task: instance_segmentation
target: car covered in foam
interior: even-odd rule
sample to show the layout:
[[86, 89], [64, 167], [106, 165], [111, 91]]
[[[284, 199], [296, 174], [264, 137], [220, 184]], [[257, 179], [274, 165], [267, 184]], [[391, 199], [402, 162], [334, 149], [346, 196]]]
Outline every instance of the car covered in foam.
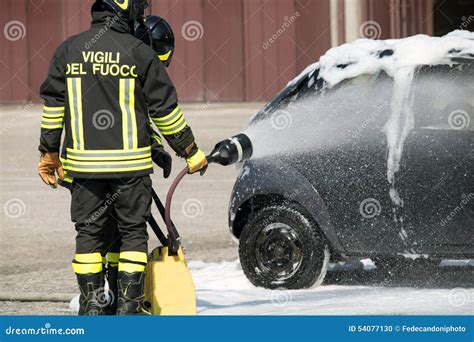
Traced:
[[329, 261], [372, 258], [378, 267], [397, 267], [405, 257], [419, 258], [437, 263], [441, 258], [474, 258], [474, 34], [457, 32], [441, 38], [418, 36], [400, 40], [380, 41], [362, 40], [331, 50], [316, 63], [305, 70], [250, 120], [244, 131], [254, 142], [254, 156], [242, 165], [230, 199], [229, 224], [231, 232], [239, 241], [240, 261], [245, 274], [254, 285], [272, 288], [305, 288], [321, 284], [325, 276]]

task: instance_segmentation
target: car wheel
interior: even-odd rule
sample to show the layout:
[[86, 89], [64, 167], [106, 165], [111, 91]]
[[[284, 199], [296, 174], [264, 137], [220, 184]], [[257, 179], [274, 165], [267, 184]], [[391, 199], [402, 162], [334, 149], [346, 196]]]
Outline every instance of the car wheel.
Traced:
[[281, 287], [291, 289], [307, 288], [320, 285], [323, 281], [327, 271], [330, 256], [328, 243], [313, 220], [310, 219], [297, 208], [280, 205], [272, 205], [262, 209], [249, 219], [240, 236], [239, 251], [240, 261], [245, 275], [254, 285], [273, 289]]

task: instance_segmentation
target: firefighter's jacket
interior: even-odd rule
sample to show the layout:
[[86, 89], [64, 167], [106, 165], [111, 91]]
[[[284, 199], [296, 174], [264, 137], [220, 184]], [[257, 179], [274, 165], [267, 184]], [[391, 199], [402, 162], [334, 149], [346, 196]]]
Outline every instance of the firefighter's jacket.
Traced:
[[152, 173], [151, 144], [152, 131], [149, 124], [150, 117], [170, 145], [181, 156], [185, 156], [185, 148], [194, 142], [191, 130], [188, 126], [178, 104], [176, 91], [163, 66], [158, 60], [154, 51], [130, 34], [128, 24], [110, 12], [94, 12], [92, 24], [90, 29], [65, 41], [56, 51], [51, 63], [47, 78], [41, 86], [41, 96], [45, 102], [42, 116], [40, 146], [41, 152], [59, 152], [61, 136], [64, 128], [64, 138], [61, 153], [61, 161], [70, 178], [95, 178], [134, 177]]

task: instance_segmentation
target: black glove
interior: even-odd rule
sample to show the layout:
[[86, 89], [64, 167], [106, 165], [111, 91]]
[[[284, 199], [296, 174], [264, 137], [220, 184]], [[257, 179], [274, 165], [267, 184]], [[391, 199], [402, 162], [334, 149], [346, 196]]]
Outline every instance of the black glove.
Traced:
[[164, 178], [168, 178], [171, 172], [172, 166], [172, 158], [170, 154], [164, 150], [163, 146], [155, 146], [157, 147], [152, 147], [152, 158], [153, 162], [161, 168], [163, 169], [163, 174]]

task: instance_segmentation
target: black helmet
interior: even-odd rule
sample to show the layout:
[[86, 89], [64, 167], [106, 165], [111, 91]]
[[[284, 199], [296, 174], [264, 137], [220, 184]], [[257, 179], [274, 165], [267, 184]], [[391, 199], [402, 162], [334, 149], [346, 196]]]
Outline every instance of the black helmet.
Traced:
[[148, 29], [149, 33], [149, 37], [150, 41], [148, 43], [157, 53], [159, 58], [166, 66], [170, 65], [174, 51], [175, 43], [174, 35], [173, 31], [171, 27], [166, 20], [158, 16], [152, 15], [147, 16], [145, 24]]
[[149, 5], [147, 0], [96, 0], [94, 6], [99, 5], [106, 5], [110, 8], [120, 17], [130, 23], [132, 29], [135, 24], [135, 21], [143, 20], [144, 16], [145, 16], [144, 11]]

